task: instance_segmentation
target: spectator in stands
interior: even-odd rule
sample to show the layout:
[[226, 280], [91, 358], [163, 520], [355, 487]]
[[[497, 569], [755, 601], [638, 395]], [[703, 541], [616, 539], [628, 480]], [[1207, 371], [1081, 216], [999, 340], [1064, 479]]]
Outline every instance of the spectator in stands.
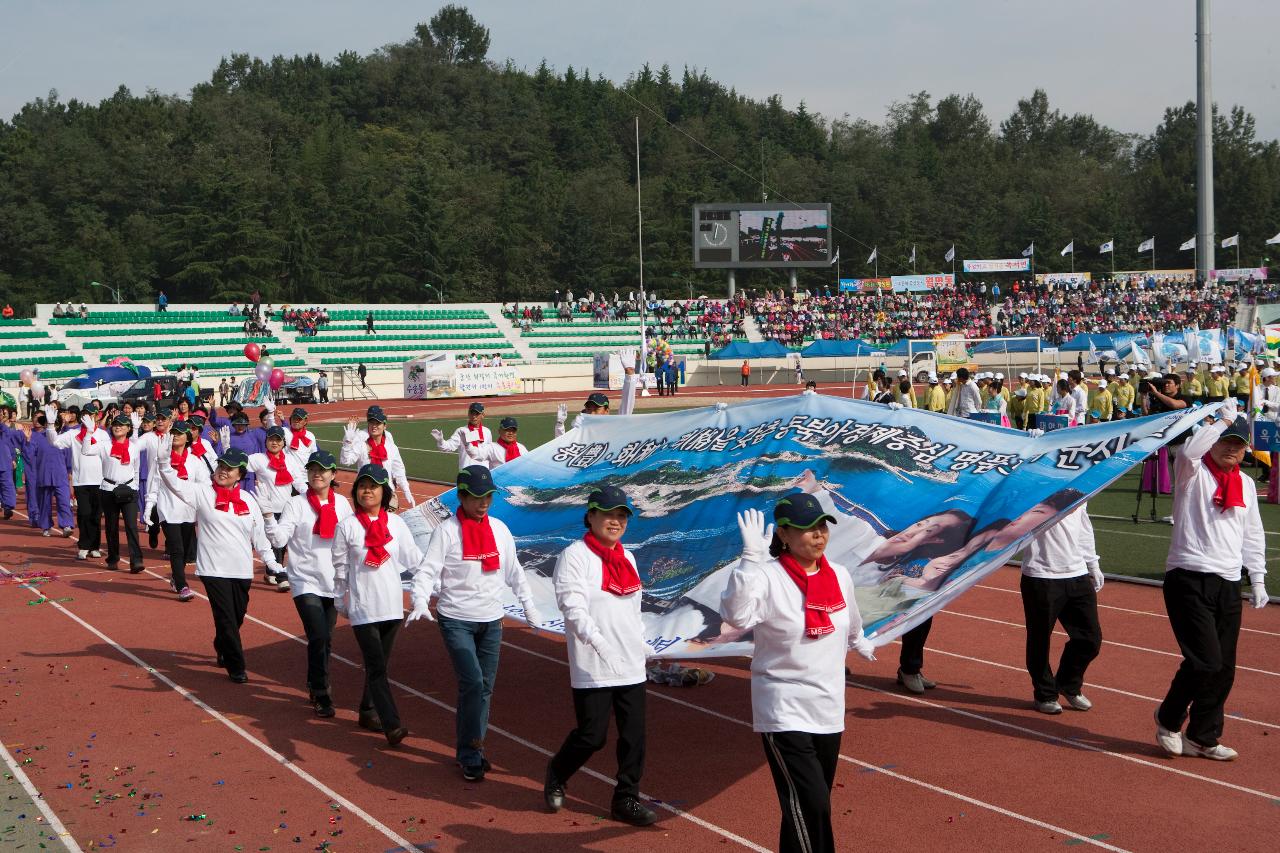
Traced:
[[229, 306], [227, 312], [228, 316], [234, 316], [239, 314], [240, 312], [236, 302], [233, 301]]
[[89, 319], [89, 314], [88, 309], [86, 304], [82, 303], [79, 308], [78, 315], [80, 319], [85, 320]]
[[317, 383], [317, 387], [320, 403], [329, 403], [329, 380], [326, 371], [320, 370], [318, 374]]
[[161, 290], [157, 297], [156, 304], [158, 312], [167, 312], [168, 302], [167, 295]]
[[61, 318], [67, 316], [67, 310], [60, 301], [55, 306], [52, 312], [52, 316], [55, 318]]
[[13, 319], [15, 315], [14, 310], [10, 304], [6, 303], [2, 312], [0, 312], [4, 319]]
[[367, 388], [366, 381], [367, 369], [364, 363], [360, 362], [357, 366], [357, 374], [362, 388]]
[[370, 309], [365, 319], [365, 334], [367, 335], [376, 334], [374, 323], [374, 316], [372, 311]]

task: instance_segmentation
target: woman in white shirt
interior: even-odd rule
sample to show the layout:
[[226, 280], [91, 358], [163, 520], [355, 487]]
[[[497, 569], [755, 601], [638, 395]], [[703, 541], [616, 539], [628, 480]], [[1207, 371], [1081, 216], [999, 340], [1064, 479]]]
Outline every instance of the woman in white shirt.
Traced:
[[367, 464], [360, 469], [352, 489], [353, 514], [337, 525], [333, 546], [335, 607], [349, 618], [362, 654], [365, 672], [365, 684], [359, 712], [359, 723], [363, 728], [383, 732], [390, 746], [396, 746], [407, 736], [388, 683], [388, 660], [404, 614], [401, 576], [404, 571], [414, 575], [423, 568], [424, 558], [404, 520], [388, 510], [393, 495], [390, 474], [381, 465]]
[[137, 535], [137, 491], [139, 487], [139, 467], [141, 452], [137, 439], [132, 437], [134, 425], [128, 415], [118, 414], [112, 419], [110, 427], [110, 441], [100, 442], [94, 440], [94, 418], [86, 415], [82, 420], [86, 431], [81, 447], [84, 456], [97, 456], [101, 464], [100, 502], [104, 518], [104, 532], [107, 546], [106, 565], [109, 570], [117, 570], [120, 557], [120, 522], [122, 517], [128, 547], [131, 573], [140, 573], [144, 567], [142, 554]]
[[169, 488], [193, 509], [199, 529], [196, 552], [196, 574], [201, 580], [211, 607], [215, 628], [214, 646], [220, 666], [224, 667], [233, 683], [248, 682], [244, 654], [239, 631], [246, 614], [253, 575], [253, 555], [255, 551], [271, 571], [281, 571], [266, 538], [262, 514], [254, 496], [241, 490], [239, 484], [248, 463], [247, 455], [236, 449], [227, 450], [219, 457], [209, 483], [179, 478], [172, 463], [172, 444], [165, 440], [159, 455], [159, 473]]
[[813, 495], [797, 493], [781, 498], [774, 507], [775, 526], [766, 527], [763, 513], [753, 509], [738, 515], [744, 550], [721, 599], [721, 617], [740, 631], [753, 630], [755, 648], [751, 666], [753, 729], [761, 734], [782, 811], [779, 848], [780, 853], [833, 853], [836, 849], [831, 822], [830, 793], [834, 783], [845, 716], [845, 657], [849, 648], [874, 661], [872, 645], [863, 636], [851, 578], [843, 566], [827, 562], [828, 522], [835, 522]]
[[425, 551], [424, 569], [415, 576], [412, 596], [413, 610], [406, 622], [433, 618], [427, 604], [439, 581], [437, 605], [441, 633], [458, 681], [457, 718], [455, 758], [466, 781], [481, 781], [489, 767], [484, 751], [491, 697], [498, 667], [504, 615], [503, 589], [512, 589], [524, 609], [527, 622], [536, 630], [538, 622], [530, 588], [516, 550], [514, 538], [505, 524], [489, 514], [495, 490], [489, 469], [475, 464], [457, 474], [458, 511], [435, 528]]
[[[401, 488], [408, 506], [413, 507], [416, 503], [411, 491], [402, 457], [391, 433], [386, 427], [387, 418], [381, 406], [374, 405], [368, 408], [366, 416], [366, 430], [357, 430], [355, 418], [347, 422], [340, 454], [341, 465], [361, 467], [372, 464], [385, 468], [392, 482]], [[394, 493], [391, 508], [395, 509]]]
[[[181, 602], [191, 600], [195, 595], [187, 584], [185, 566], [196, 559], [195, 510], [160, 476], [151, 476], [149, 480], [149, 488], [146, 505], [148, 516], [154, 508], [163, 528], [171, 569], [170, 584]], [[190, 426], [184, 421], [174, 421], [168, 432], [169, 464], [177, 480], [200, 484], [210, 483], [210, 477], [206, 467], [192, 456], [190, 444], [192, 434]], [[157, 467], [159, 471], [159, 455], [165, 442], [156, 443]]]
[[274, 548], [288, 548], [289, 558], [287, 568], [289, 587], [307, 639], [308, 685], [310, 700], [317, 717], [334, 717], [335, 711], [329, 688], [328, 668], [332, 635], [337, 615], [334, 600], [335, 575], [332, 550], [338, 524], [353, 514], [350, 502], [333, 488], [338, 461], [327, 450], [315, 450], [306, 461], [307, 491], [288, 500], [278, 520], [265, 516], [267, 536]]
[[[256, 482], [255, 495], [264, 515], [271, 515], [275, 521], [279, 519], [290, 499], [306, 487], [306, 475], [296, 456], [285, 451], [286, 437], [284, 428], [273, 424], [265, 432], [265, 453], [253, 453], [248, 455], [248, 470], [254, 474]], [[281, 572], [277, 574], [267, 573], [266, 582], [281, 592], [290, 590], [290, 581], [287, 573]], [[285, 548], [275, 547], [276, 561], [283, 564], [285, 560]]]
[[562, 808], [567, 780], [606, 742], [610, 711], [616, 720], [618, 767], [610, 817], [638, 827], [656, 823], [657, 815], [638, 799], [645, 752], [645, 662], [649, 649], [645, 642], [641, 617], [642, 585], [633, 555], [620, 544], [633, 511], [623, 490], [607, 485], [592, 492], [588, 498], [584, 538], [568, 546], [558, 557], [553, 579], [557, 603], [564, 617], [576, 725], [548, 765], [544, 785], [544, 800], [552, 813]]

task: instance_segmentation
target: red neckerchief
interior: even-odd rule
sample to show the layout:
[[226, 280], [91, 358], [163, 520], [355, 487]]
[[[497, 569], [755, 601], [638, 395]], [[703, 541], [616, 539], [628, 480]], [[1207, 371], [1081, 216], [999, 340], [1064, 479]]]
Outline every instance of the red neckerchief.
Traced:
[[[81, 425], [80, 431], [77, 438], [78, 442], [82, 443], [89, 431], [87, 427]], [[90, 444], [92, 445], [96, 444], [96, 437], [90, 439]]]
[[455, 514], [461, 528], [462, 544], [462, 560], [467, 561], [479, 561], [483, 572], [491, 572], [499, 570], [500, 562], [496, 542], [488, 515], [479, 521], [468, 518], [459, 507]]
[[188, 474], [186, 468], [186, 461], [189, 450], [187, 446], [180, 451], [176, 450], [171, 450], [171, 466], [174, 470], [180, 479], [188, 479]]
[[476, 437], [475, 439], [468, 442], [472, 447], [479, 447], [484, 441], [483, 426], [475, 428], [468, 426], [466, 431], [475, 433]]
[[603, 566], [602, 589], [618, 596], [628, 595], [641, 589], [642, 585], [635, 567], [628, 558], [622, 545], [619, 541], [611, 548], [607, 548], [588, 530], [583, 540], [592, 553], [601, 559]]
[[308, 437], [305, 429], [298, 431], [293, 431], [290, 446], [291, 449], [296, 450], [301, 446], [310, 447], [312, 443], [311, 439]]
[[122, 465], [128, 465], [130, 462], [130, 444], [127, 437], [119, 441], [112, 439], [110, 456], [119, 460]]
[[390, 555], [385, 546], [392, 541], [388, 526], [387, 518], [388, 514], [385, 510], [381, 512], [377, 519], [371, 519], [363, 509], [355, 511], [355, 515], [365, 532], [366, 554], [364, 564], [371, 568], [377, 568], [390, 559]]
[[505, 450], [505, 461], [509, 462], [521, 456], [518, 442], [514, 442], [508, 443], [499, 439], [499, 445]]
[[386, 461], [388, 457], [388, 452], [385, 445], [385, 433], [375, 442], [374, 437], [370, 436], [367, 441], [368, 449], [369, 463], [383, 465]]
[[1238, 466], [1228, 471], [1220, 468], [1212, 458], [1210, 454], [1206, 453], [1201, 460], [1215, 480], [1217, 488], [1213, 497], [1213, 504], [1225, 512], [1232, 507], [1244, 507], [1242, 478]]
[[324, 539], [333, 539], [338, 521], [336, 511], [336, 501], [334, 491], [330, 488], [327, 502], [322, 504], [313, 490], [308, 489], [307, 496], [308, 503], [317, 515], [317, 519], [312, 529], [312, 533]]
[[230, 488], [223, 488], [213, 483], [215, 495], [215, 510], [226, 512], [234, 511], [235, 515], [248, 515], [250, 511], [248, 506], [241, 496], [241, 490], [238, 485]]
[[808, 574], [789, 553], [782, 553], [778, 559], [783, 568], [800, 589], [804, 600], [804, 616], [805, 634], [810, 637], [819, 637], [835, 631], [829, 614], [844, 609], [846, 605], [836, 576], [825, 556], [819, 557], [816, 574]]
[[165, 430], [159, 426], [153, 428], [154, 435], [161, 436], [165, 435]]
[[265, 454], [268, 460], [269, 467], [275, 474], [274, 485], [279, 486], [287, 486], [293, 482], [293, 476], [289, 473], [283, 449], [279, 454], [274, 456], [269, 451]]
[[192, 453], [194, 455], [198, 458], [203, 458], [206, 453], [206, 448], [199, 432], [197, 432], [189, 445]]

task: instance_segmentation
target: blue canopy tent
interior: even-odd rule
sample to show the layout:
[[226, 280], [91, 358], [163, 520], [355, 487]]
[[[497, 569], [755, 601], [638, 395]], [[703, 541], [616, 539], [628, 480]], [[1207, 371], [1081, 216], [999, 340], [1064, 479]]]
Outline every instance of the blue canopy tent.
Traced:
[[883, 351], [860, 339], [852, 340], [815, 340], [801, 350], [801, 356], [806, 357], [853, 357], [881, 355]]
[[1112, 333], [1084, 333], [1078, 334], [1058, 348], [1062, 351], [1089, 351], [1091, 343], [1097, 351], [1127, 349], [1130, 343], [1137, 342], [1139, 346], [1149, 346], [1149, 342], [1144, 334], [1122, 332]]
[[972, 349], [973, 354], [1008, 353], [1032, 353], [1044, 350], [1043, 341], [1039, 338], [1022, 338], [992, 337], [977, 343]]
[[910, 352], [914, 354], [925, 353], [931, 353], [935, 351], [934, 343], [916, 340], [913, 345], [908, 339], [901, 339], [884, 352], [887, 355], [899, 355], [904, 356], [908, 354], [910, 345]]
[[756, 343], [740, 341], [733, 341], [727, 346], [712, 353], [711, 358], [715, 360], [735, 360], [759, 358], [784, 358], [790, 355], [790, 351], [775, 340]]

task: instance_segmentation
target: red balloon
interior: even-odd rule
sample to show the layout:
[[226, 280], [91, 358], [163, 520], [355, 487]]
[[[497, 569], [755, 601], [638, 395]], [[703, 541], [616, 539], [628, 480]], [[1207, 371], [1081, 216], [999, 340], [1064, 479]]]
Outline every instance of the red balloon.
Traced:
[[261, 349], [259, 344], [251, 342], [245, 345], [243, 352], [244, 356], [250, 361], [255, 363], [259, 360], [261, 353]]
[[274, 368], [269, 375], [268, 384], [272, 390], [278, 390], [285, 382], [285, 375], [283, 370], [279, 368]]

